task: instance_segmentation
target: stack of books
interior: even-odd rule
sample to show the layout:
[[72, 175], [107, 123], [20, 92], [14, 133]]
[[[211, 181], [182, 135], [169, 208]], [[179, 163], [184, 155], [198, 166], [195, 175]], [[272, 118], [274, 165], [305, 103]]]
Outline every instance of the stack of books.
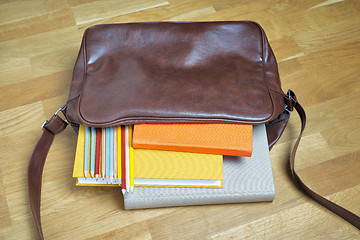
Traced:
[[225, 124], [144, 124], [103, 128], [94, 128], [80, 125], [73, 175], [77, 180], [77, 186], [121, 186], [126, 209], [147, 208], [187, 205], [229, 203], [257, 201], [272, 201], [275, 195], [275, 191], [270, 161], [265, 125]]

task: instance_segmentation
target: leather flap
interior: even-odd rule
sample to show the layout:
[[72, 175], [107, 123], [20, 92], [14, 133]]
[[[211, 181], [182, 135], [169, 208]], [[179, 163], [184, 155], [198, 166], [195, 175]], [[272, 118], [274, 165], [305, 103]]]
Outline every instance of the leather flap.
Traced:
[[250, 22], [175, 23], [166, 23], [139, 23], [100, 25], [90, 27], [86, 32], [84, 38], [84, 79], [80, 96], [77, 103], [79, 117], [82, 122], [89, 125], [98, 126], [146, 122], [209, 122], [263, 123], [269, 121], [274, 114], [273, 100], [266, 81], [263, 31], [257, 24]]

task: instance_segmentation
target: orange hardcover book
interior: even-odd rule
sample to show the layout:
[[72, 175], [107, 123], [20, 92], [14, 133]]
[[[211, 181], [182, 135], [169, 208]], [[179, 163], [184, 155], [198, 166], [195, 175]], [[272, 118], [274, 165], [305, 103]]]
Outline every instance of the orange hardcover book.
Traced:
[[176, 151], [214, 154], [251, 157], [253, 144], [252, 140], [253, 126], [248, 124], [225, 124], [212, 123], [208, 124], [142, 124], [134, 125], [133, 138], [133, 148], [139, 148], [165, 150]]

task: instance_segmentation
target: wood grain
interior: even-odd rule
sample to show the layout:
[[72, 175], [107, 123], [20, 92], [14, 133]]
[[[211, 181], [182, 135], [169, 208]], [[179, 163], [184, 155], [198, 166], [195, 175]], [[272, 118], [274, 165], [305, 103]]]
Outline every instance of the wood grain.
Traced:
[[[307, 113], [308, 121], [304, 137], [299, 147], [296, 166], [304, 180], [312, 189], [360, 215], [360, 79], [360, 0], [309, 0], [305, 1], [233, 0], [148, 0], [121, 1], [89, 0], [54, 0], [48, 1], [2, 0], [0, 5], [0, 145], [2, 153], [0, 159], [0, 239], [37, 239], [27, 199], [27, 163], [33, 147], [41, 133], [40, 127], [43, 121], [51, 116], [67, 99], [73, 69], [84, 30], [93, 24], [151, 21], [205, 21], [250, 20], [259, 22], [264, 28], [279, 63], [279, 70], [284, 90], [293, 89]], [[47, 239], [258, 239], [355, 239], [360, 237], [359, 230], [303, 195], [289, 178], [287, 161], [301, 124], [298, 118], [294, 112], [284, 135], [271, 151], [272, 164], [277, 194], [274, 202], [182, 207], [124, 211], [120, 188], [76, 187], [72, 172], [76, 141], [76, 134], [69, 128], [55, 139], [44, 170], [41, 207], [44, 234]]]

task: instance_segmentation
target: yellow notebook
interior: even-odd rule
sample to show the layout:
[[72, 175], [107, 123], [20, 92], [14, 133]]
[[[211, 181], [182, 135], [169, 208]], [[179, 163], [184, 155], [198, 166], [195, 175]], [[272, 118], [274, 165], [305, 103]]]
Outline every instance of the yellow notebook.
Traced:
[[[222, 187], [223, 167], [223, 156], [221, 155], [171, 151], [144, 149], [132, 149], [131, 160], [133, 164], [133, 182], [134, 186], [163, 187], [207, 187], [218, 188]], [[80, 126], [73, 173], [73, 177], [77, 178], [77, 185], [82, 186], [119, 186], [117, 180], [111, 184], [103, 180], [101, 174], [97, 181], [88, 174], [85, 179], [84, 172], [85, 130], [85, 126]], [[121, 142], [118, 140], [118, 149], [121, 149]], [[118, 166], [121, 165], [121, 158], [118, 158]], [[119, 129], [118, 136], [122, 133]], [[118, 171], [119, 176], [121, 172]]]
[[223, 170], [222, 166], [223, 160], [222, 155], [205, 154], [184, 152], [178, 152], [158, 150], [140, 149], [134, 149], [134, 186], [165, 186], [172, 187], [176, 186], [181, 187], [221, 187], [222, 185]]

